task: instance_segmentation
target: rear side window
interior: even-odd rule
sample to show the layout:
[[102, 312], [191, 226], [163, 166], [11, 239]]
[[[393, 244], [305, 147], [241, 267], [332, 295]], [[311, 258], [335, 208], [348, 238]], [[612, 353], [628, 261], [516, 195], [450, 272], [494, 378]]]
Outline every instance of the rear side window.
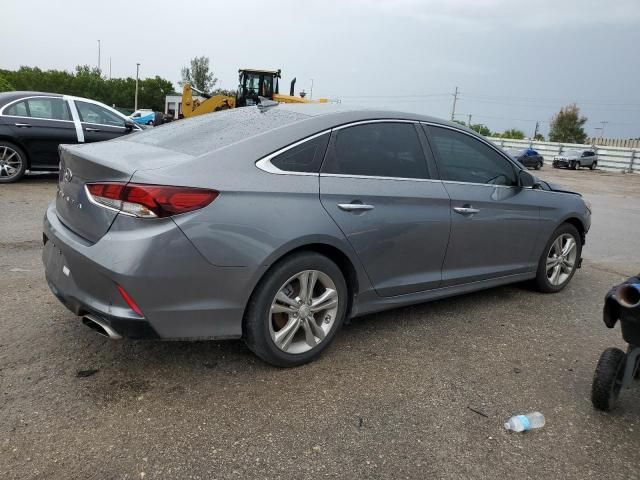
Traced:
[[271, 159], [271, 164], [283, 171], [318, 173], [320, 168], [329, 139], [330, 135], [327, 133], [296, 146]]
[[26, 101], [22, 101], [15, 103], [6, 109], [4, 112], [5, 115], [19, 116], [28, 117], [29, 113], [27, 107]]
[[438, 168], [442, 179], [451, 181], [509, 186], [518, 185], [514, 167], [508, 160], [487, 145], [469, 135], [446, 128], [429, 127], [430, 137], [430, 142], [437, 155]]
[[426, 161], [415, 126], [411, 123], [380, 122], [353, 126], [336, 131], [328, 154], [322, 169], [323, 173], [370, 176], [424, 179], [428, 177]]

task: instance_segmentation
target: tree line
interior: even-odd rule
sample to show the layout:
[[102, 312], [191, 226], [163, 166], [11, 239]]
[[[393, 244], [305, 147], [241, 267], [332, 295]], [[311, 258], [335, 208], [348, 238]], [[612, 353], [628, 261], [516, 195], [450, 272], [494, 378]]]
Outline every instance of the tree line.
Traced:
[[[549, 137], [550, 142], [573, 143], [580, 144], [586, 142], [587, 136], [583, 126], [587, 123], [587, 118], [581, 115], [579, 108], [576, 104], [571, 104], [561, 108], [559, 112], [552, 117], [550, 124]], [[483, 136], [488, 136], [509, 139], [526, 139], [526, 134], [522, 130], [515, 128], [511, 128], [502, 132], [492, 132], [489, 127], [483, 124], [475, 124], [467, 125], [465, 122], [454, 120], [454, 122], [470, 128]], [[536, 133], [533, 140], [540, 141], [544, 141], [545, 137], [540, 133]]]
[[[13, 90], [49, 92], [90, 98], [126, 111], [133, 111], [135, 92], [135, 79], [130, 77], [108, 79], [102, 76], [100, 70], [85, 65], [76, 67], [73, 72], [61, 70], [41, 70], [40, 68], [23, 66], [14, 71], [0, 69], [0, 91], [9, 91]], [[166, 95], [173, 91], [173, 83], [156, 75], [154, 78], [139, 79], [138, 98], [138, 107], [152, 109], [156, 111], [164, 111]]]
[[[42, 70], [36, 67], [21, 67], [15, 71], [0, 69], [0, 91], [25, 90], [51, 92], [90, 98], [124, 110], [133, 110], [135, 91], [135, 79], [130, 77], [107, 79], [102, 76], [100, 70], [85, 65], [79, 66], [72, 72], [61, 70]], [[549, 140], [554, 142], [577, 143], [585, 143], [587, 136], [584, 127], [588, 119], [581, 115], [577, 104], [573, 104], [562, 107], [550, 121]], [[235, 91], [231, 90], [214, 89], [218, 80], [210, 70], [209, 58], [203, 56], [191, 58], [190, 65], [181, 69], [182, 85], [187, 82], [202, 92], [235, 96]], [[148, 78], [139, 81], [139, 95], [138, 106], [164, 112], [165, 96], [173, 91], [173, 84], [169, 81], [157, 76]], [[523, 139], [527, 136], [521, 129], [513, 128], [500, 132], [493, 132], [484, 124], [467, 125], [481, 135], [515, 139]], [[544, 136], [538, 132], [533, 140], [545, 141]], [[463, 121], [455, 122], [467, 126]]]

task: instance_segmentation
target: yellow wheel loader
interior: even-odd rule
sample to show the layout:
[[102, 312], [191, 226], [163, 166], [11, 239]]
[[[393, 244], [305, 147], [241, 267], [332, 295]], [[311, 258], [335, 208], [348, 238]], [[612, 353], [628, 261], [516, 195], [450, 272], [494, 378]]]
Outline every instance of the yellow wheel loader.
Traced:
[[[316, 101], [304, 98], [304, 94], [298, 96], [294, 96], [295, 78], [291, 82], [289, 95], [283, 95], [279, 93], [279, 80], [281, 76], [281, 70], [274, 71], [250, 69], [239, 69], [239, 84], [236, 97], [221, 95], [211, 96], [197, 90], [187, 83], [183, 85], [182, 106], [182, 113], [185, 118], [227, 109], [259, 104], [261, 97], [280, 103], [326, 103], [327, 99], [322, 98]], [[195, 92], [206, 99], [201, 101], [191, 93]]]

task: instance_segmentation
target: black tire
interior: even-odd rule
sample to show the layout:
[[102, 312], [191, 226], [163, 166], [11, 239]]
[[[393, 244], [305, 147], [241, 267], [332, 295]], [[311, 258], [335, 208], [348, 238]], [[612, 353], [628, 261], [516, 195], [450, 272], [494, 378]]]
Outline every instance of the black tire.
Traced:
[[[560, 291], [566, 287], [570, 282], [576, 270], [581, 258], [581, 254], [582, 244], [580, 235], [576, 227], [568, 223], [564, 223], [557, 228], [551, 236], [544, 249], [540, 257], [537, 270], [535, 281], [538, 291], [545, 293], [555, 293]], [[561, 285], [553, 285], [549, 280], [547, 276], [547, 257], [554, 242], [559, 236], [564, 234], [570, 234], [574, 239], [576, 243], [577, 254], [573, 269], [568, 278]]]
[[626, 362], [626, 354], [622, 350], [615, 348], [608, 348], [602, 354], [598, 362], [593, 379], [591, 398], [594, 408], [604, 411], [610, 411], [615, 407], [622, 385]]
[[[346, 312], [348, 300], [348, 291], [345, 279], [339, 267], [327, 257], [314, 252], [300, 252], [284, 258], [272, 266], [256, 287], [248, 303], [244, 318], [243, 331], [245, 343], [256, 355], [266, 362], [279, 367], [293, 367], [305, 364], [317, 358], [330, 343], [337, 332], [342, 326]], [[276, 295], [285, 282], [293, 276], [306, 270], [317, 270], [327, 275], [335, 285], [338, 296], [338, 309], [331, 329], [320, 343], [306, 352], [297, 354], [290, 354], [278, 348], [271, 337], [270, 328], [271, 317], [270, 312], [272, 303]]]
[[541, 169], [543, 164], [541, 163], [543, 162], [538, 162], [535, 167], [535, 170], [539, 170]]
[[[2, 140], [0, 140], [0, 183], [11, 183], [16, 182], [24, 176], [28, 166], [28, 160], [26, 155], [22, 149], [13, 143]], [[5, 174], [4, 166], [2, 164], [5, 158], [5, 148], [13, 150], [20, 159], [20, 166], [16, 174], [9, 176]], [[15, 155], [12, 159], [15, 159]]]
[[573, 160], [570, 164], [570, 169], [575, 170], [579, 167], [578, 162], [574, 161]]
[[590, 168], [591, 170], [595, 170], [597, 167], [597, 162], [595, 161], [591, 164]]

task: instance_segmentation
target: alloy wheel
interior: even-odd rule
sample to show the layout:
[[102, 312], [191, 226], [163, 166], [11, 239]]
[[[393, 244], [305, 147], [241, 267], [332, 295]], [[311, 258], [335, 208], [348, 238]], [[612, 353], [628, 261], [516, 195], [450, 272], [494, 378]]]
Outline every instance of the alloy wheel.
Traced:
[[22, 163], [23, 161], [21, 155], [14, 149], [8, 146], [0, 146], [0, 178], [5, 179], [10, 179], [20, 174], [22, 167]]
[[568, 280], [576, 266], [577, 250], [576, 239], [570, 234], [565, 233], [558, 236], [551, 246], [547, 255], [546, 266], [546, 272], [549, 283], [554, 286], [560, 286]]
[[333, 327], [336, 320], [339, 304], [336, 286], [332, 279], [326, 274], [317, 270], [305, 270], [291, 277], [281, 286], [272, 302], [269, 315], [269, 329], [272, 341], [281, 351], [291, 354], [298, 354], [306, 352], [323, 342]]

